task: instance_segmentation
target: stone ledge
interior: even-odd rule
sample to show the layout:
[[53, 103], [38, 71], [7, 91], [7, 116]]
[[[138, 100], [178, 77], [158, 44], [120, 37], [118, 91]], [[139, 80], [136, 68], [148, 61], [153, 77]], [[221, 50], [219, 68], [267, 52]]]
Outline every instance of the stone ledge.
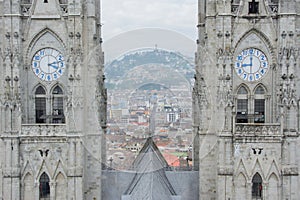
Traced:
[[283, 166], [282, 169], [282, 175], [285, 176], [298, 176], [299, 174], [298, 167], [296, 166]]
[[218, 175], [233, 175], [233, 171], [232, 167], [219, 167], [218, 170]]
[[3, 171], [3, 176], [6, 177], [19, 177], [20, 175], [20, 168], [15, 168], [15, 167], [13, 168], [4, 168]]
[[34, 19], [59, 19], [62, 17], [59, 15], [32, 15], [31, 18]]

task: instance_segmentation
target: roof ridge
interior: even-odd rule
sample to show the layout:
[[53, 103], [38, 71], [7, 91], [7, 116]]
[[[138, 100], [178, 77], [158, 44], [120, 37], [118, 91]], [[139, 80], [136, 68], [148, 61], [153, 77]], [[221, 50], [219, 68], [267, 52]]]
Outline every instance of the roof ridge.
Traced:
[[148, 200], [155, 199], [156, 195], [165, 196], [164, 199], [171, 200], [171, 196], [176, 196], [176, 193], [170, 182], [167, 177], [165, 171], [168, 166], [167, 161], [166, 161], [151, 137], [149, 137], [138, 155], [134, 162], [133, 167], [136, 171], [136, 173], [133, 179], [125, 193], [125, 195], [130, 195], [134, 200], [137, 196], [137, 199], [143, 199], [146, 195]]
[[[146, 142], [140, 151], [138, 155], [134, 161], [132, 165], [132, 167], [135, 171], [136, 170], [140, 167], [141, 163], [141, 162], [147, 154], [148, 152], [148, 154], [152, 152], [153, 152], [154, 156], [155, 154], [156, 156], [160, 162], [161, 166], [159, 167], [163, 167], [165, 168], [169, 167], [168, 163], [167, 162], [163, 156], [159, 149], [154, 142], [152, 138], [153, 137], [148, 137]], [[151, 150], [150, 152], [148, 151]]]

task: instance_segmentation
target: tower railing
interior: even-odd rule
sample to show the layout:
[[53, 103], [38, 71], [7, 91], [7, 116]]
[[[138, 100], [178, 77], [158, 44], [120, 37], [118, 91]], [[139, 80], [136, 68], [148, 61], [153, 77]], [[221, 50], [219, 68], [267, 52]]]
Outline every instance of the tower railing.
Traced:
[[250, 140], [253, 142], [257, 140], [258, 142], [262, 139], [267, 140], [276, 140], [281, 141], [283, 136], [283, 134], [281, 130], [281, 125], [277, 123], [269, 123], [271, 124], [265, 123], [237, 123], [235, 124], [234, 133], [234, 138], [237, 140], [241, 140], [245, 141]]
[[66, 125], [64, 124], [22, 124], [20, 136], [60, 136], [66, 136], [67, 131], [66, 130]]

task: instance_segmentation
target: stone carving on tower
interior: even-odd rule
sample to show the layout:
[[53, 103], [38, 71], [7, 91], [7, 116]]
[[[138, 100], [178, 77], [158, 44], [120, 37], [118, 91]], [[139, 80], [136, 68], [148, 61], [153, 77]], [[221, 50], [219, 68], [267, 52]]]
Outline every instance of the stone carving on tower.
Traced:
[[227, 0], [205, 1], [199, 0], [199, 37], [197, 41], [196, 70], [194, 91], [206, 91], [206, 107], [199, 100], [202, 94], [194, 92], [193, 100], [194, 114], [194, 165], [199, 166], [200, 188], [200, 199], [296, 199], [300, 198], [297, 191], [300, 185], [299, 170], [299, 154], [297, 150], [299, 146], [299, 109], [300, 71], [299, 66], [300, 28], [299, 8], [300, 0]]
[[0, 126], [0, 199], [97, 199], [101, 199], [101, 177], [102, 161], [105, 149], [103, 144], [106, 125], [106, 91], [104, 87], [103, 61], [100, 15], [100, 0], [89, 1], [71, 0], [4, 0], [0, 2], [1, 22], [0, 34], [1, 52], [0, 67], [2, 72], [0, 76], [0, 104], [1, 121]]

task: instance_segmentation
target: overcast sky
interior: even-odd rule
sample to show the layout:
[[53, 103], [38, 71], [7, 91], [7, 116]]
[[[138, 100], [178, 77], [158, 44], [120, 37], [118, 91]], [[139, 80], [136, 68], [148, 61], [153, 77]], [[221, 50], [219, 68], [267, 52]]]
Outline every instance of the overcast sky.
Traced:
[[107, 40], [124, 32], [142, 28], [148, 28], [152, 27], [172, 30], [182, 34], [188, 37], [192, 40], [196, 40], [197, 31], [196, 27], [197, 21], [197, 0], [102, 0], [102, 19], [103, 27], [102, 31], [104, 40]]

